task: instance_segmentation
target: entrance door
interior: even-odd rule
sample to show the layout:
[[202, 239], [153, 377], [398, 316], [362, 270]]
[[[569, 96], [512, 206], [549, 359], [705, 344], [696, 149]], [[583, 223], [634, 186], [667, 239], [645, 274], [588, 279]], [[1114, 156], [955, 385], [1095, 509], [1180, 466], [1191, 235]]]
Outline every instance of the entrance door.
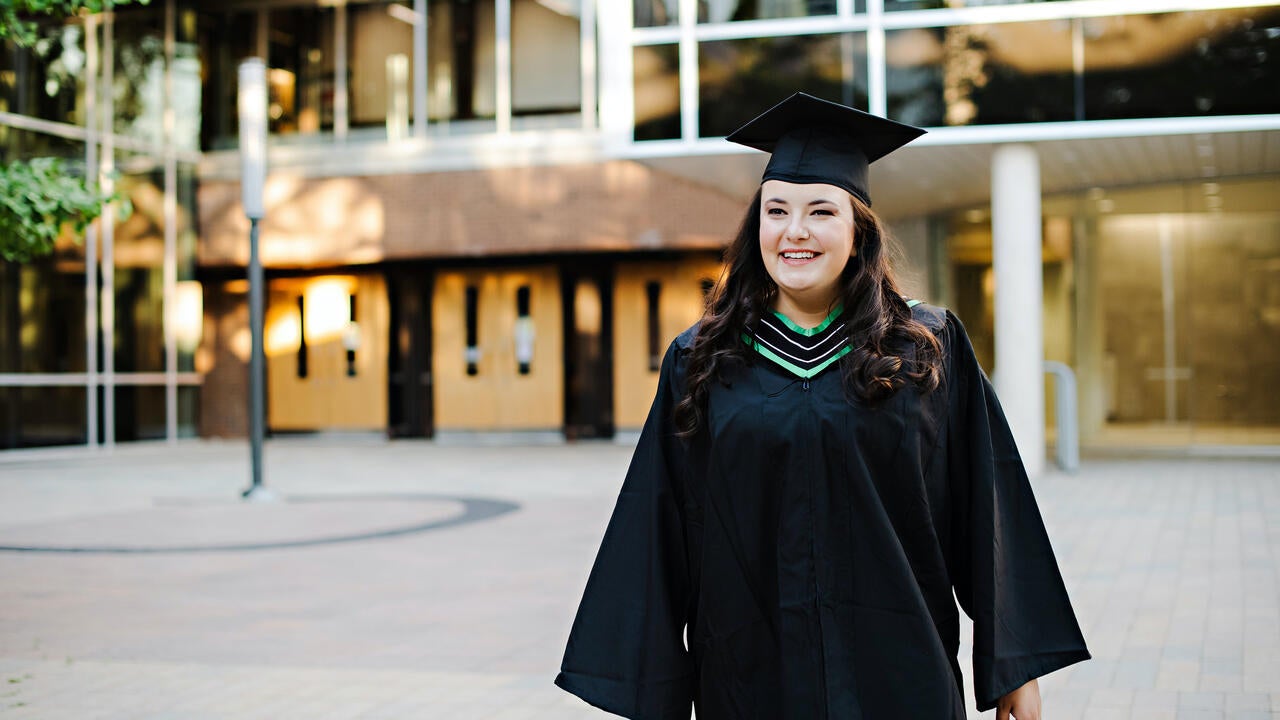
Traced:
[[329, 276], [272, 279], [268, 285], [269, 295], [265, 321], [265, 338], [267, 361], [267, 423], [271, 431], [356, 430], [385, 430], [387, 419], [387, 299], [384, 278], [372, 275], [335, 275]]
[[588, 262], [565, 265], [562, 275], [562, 300], [565, 334], [564, 366], [565, 372], [565, 435], [567, 439], [612, 437], [614, 433], [613, 402], [613, 306], [613, 286], [612, 267], [603, 263]]
[[433, 275], [429, 270], [394, 272], [388, 276], [391, 307], [389, 369], [389, 432], [396, 437], [432, 437], [433, 431], [431, 357], [431, 300], [433, 288]]

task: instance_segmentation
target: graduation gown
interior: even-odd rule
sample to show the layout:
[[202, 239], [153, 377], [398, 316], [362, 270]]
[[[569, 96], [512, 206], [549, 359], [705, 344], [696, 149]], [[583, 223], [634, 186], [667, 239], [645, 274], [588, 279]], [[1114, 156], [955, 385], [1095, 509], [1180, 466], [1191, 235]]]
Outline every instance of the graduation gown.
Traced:
[[922, 394], [910, 384], [874, 407], [847, 398], [838, 364], [807, 380], [759, 357], [734, 368], [710, 390], [705, 426], [691, 442], [676, 438], [671, 413], [685, 392], [685, 363], [694, 328], [677, 337], [665, 354], [657, 392], [573, 623], [557, 685], [599, 708], [624, 717], [648, 720], [688, 720], [693, 703], [699, 719], [964, 720], [956, 599], [974, 623], [973, 662], [977, 708], [990, 710], [1001, 696], [1038, 677], [1089, 657], [1008, 424], [959, 320], [941, 308], [920, 304], [912, 314], [937, 334], [945, 353], [944, 379], [936, 391]]

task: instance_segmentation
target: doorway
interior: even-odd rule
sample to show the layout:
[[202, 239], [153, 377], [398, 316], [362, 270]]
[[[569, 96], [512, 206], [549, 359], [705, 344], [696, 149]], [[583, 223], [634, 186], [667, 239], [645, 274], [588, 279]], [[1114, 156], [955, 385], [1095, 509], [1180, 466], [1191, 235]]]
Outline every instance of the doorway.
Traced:
[[431, 363], [431, 303], [434, 284], [432, 272], [424, 269], [388, 272], [388, 288], [391, 301], [388, 405], [388, 427], [391, 437], [432, 437], [434, 433]]
[[564, 337], [565, 436], [568, 440], [612, 437], [614, 433], [613, 400], [613, 267], [602, 262], [580, 261], [566, 263], [562, 270], [562, 298]]

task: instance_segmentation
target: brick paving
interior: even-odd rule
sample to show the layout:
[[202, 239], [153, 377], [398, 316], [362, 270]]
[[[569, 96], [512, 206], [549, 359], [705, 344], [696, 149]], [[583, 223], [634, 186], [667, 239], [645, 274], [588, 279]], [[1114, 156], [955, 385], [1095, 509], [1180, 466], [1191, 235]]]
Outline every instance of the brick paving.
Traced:
[[[223, 442], [126, 446], [106, 455], [8, 454], [0, 457], [0, 545], [125, 552], [0, 552], [0, 718], [284, 718], [579, 719], [607, 717], [551, 686], [567, 629], [631, 450], [620, 445], [478, 446], [323, 437], [272, 441], [267, 448], [267, 481], [285, 500], [269, 506], [238, 502], [247, 477], [247, 447]], [[1280, 719], [1280, 460], [1087, 460], [1078, 476], [1049, 473], [1036, 488], [1070, 590], [1095, 659], [1042, 680], [1048, 720]], [[519, 506], [470, 523], [467, 498], [503, 501]], [[200, 550], [234, 543], [286, 545], [245, 550]], [[318, 537], [335, 543], [288, 546]]]

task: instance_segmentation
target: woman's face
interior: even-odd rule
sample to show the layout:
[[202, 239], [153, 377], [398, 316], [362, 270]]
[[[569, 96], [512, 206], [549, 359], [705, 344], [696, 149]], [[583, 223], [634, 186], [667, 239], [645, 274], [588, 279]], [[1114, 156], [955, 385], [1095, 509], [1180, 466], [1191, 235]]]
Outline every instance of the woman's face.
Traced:
[[759, 238], [762, 258], [767, 271], [779, 289], [780, 303], [812, 310], [829, 308], [836, 298], [840, 276], [849, 260], [856, 252], [854, 241], [855, 223], [851, 195], [842, 188], [825, 184], [796, 184], [778, 180], [768, 180], [763, 183]]

